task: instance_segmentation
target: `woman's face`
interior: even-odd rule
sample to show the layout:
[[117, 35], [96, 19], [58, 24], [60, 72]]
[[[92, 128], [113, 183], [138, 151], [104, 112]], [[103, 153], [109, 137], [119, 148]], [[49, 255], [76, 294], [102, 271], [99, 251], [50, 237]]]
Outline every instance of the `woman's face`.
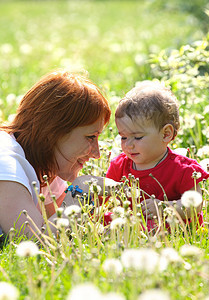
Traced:
[[58, 171], [57, 169], [56, 175], [67, 181], [71, 182], [76, 178], [79, 171], [83, 168], [83, 164], [91, 158], [100, 158], [100, 153], [98, 143], [98, 138], [102, 131], [104, 126], [104, 122], [103, 118], [96, 121], [96, 122], [88, 126], [78, 127], [74, 129], [68, 134], [63, 137], [59, 140], [58, 139], [57, 145], [55, 149], [55, 158], [57, 162], [58, 166]]

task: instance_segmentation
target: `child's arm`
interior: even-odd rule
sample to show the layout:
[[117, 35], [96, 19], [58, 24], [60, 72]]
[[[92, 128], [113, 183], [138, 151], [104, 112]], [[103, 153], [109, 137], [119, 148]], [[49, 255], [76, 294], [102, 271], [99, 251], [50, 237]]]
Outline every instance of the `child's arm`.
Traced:
[[[154, 217], [152, 216], [157, 216], [157, 213], [156, 206], [157, 205], [159, 208], [158, 203], [162, 203], [162, 201], [157, 199], [153, 200], [154, 199], [146, 199], [145, 201], [141, 202], [142, 207], [142, 211], [144, 215], [147, 215], [148, 219], [152, 219]], [[181, 199], [178, 199], [174, 201], [168, 201], [168, 206], [170, 205], [174, 206], [177, 212], [180, 216], [183, 219], [191, 217], [191, 210], [190, 208], [186, 208], [186, 215], [183, 209], [183, 207], [181, 201]], [[202, 209], [202, 204], [197, 207], [196, 208], [197, 213], [200, 213]], [[198, 192], [202, 195], [201, 189], [199, 185], [197, 183], [197, 187], [196, 191]], [[196, 189], [194, 188], [190, 189], [194, 191]], [[167, 203], [165, 202], [164, 202], [165, 204]], [[155, 200], [155, 203], [154, 202]], [[155, 204], [156, 203], [156, 205]]]

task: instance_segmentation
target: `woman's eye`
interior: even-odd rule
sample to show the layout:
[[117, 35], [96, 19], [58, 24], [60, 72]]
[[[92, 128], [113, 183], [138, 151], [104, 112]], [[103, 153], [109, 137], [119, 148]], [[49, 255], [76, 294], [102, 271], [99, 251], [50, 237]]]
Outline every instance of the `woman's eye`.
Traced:
[[93, 140], [97, 137], [94, 135], [91, 136], [87, 136], [88, 139]]
[[144, 137], [135, 137], [135, 140], [140, 140]]
[[124, 137], [121, 137], [121, 140], [126, 140], [128, 138]]

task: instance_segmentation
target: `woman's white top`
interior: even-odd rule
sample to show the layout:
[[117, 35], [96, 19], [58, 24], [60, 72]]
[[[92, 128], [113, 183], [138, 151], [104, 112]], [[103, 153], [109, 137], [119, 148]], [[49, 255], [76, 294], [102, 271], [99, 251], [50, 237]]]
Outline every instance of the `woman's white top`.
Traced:
[[[31, 195], [36, 206], [38, 202], [32, 183], [35, 182], [38, 189], [38, 193], [40, 193], [40, 186], [35, 170], [25, 157], [25, 154], [22, 147], [20, 145], [16, 140], [14, 136], [7, 133], [3, 131], [0, 131], [0, 180], [12, 181], [17, 182], [25, 186]], [[63, 193], [67, 186], [67, 183], [57, 176], [50, 185], [50, 189], [53, 195], [58, 199], [61, 194]], [[50, 193], [48, 188], [44, 186], [41, 190], [41, 192], [46, 197], [45, 204], [52, 202], [52, 200], [50, 197]]]

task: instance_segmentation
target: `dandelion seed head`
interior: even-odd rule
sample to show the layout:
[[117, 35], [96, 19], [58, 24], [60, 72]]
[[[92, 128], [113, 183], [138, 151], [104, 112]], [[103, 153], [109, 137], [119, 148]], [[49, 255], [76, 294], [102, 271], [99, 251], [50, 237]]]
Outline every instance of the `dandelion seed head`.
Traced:
[[66, 218], [57, 218], [56, 223], [58, 229], [64, 228], [69, 226], [69, 220]]
[[161, 252], [161, 256], [165, 257], [168, 261], [174, 263], [183, 261], [182, 260], [181, 258], [176, 250], [170, 247], [165, 247], [167, 248], [163, 248]]
[[201, 249], [193, 245], [190, 245], [187, 244], [183, 245], [180, 249], [180, 254], [185, 257], [185, 256], [189, 257], [193, 257], [198, 256], [198, 257], [202, 255], [203, 253]]
[[202, 202], [202, 197], [200, 193], [196, 191], [191, 191], [193, 190], [184, 192], [181, 198], [181, 202], [183, 206], [187, 208], [192, 207], [198, 207]]
[[19, 295], [19, 292], [17, 288], [11, 284], [6, 282], [1, 281], [0, 284], [0, 300], [14, 300], [18, 299]]
[[121, 261], [125, 268], [130, 268], [138, 270], [144, 271], [150, 274], [157, 270], [159, 261], [159, 256], [157, 252], [153, 250], [148, 248], [144, 249], [143, 248], [141, 249], [128, 249], [123, 252], [121, 256]]
[[84, 300], [82, 299], [89, 300], [103, 300], [102, 295], [100, 291], [96, 286], [91, 283], [86, 283], [75, 286], [71, 291], [70, 291], [67, 297], [67, 300]]
[[125, 296], [124, 296], [121, 294], [113, 293], [115, 292], [111, 292], [103, 295], [103, 300], [126, 300]]
[[124, 208], [120, 206], [113, 208], [113, 212], [116, 217], [124, 217]]
[[115, 275], [120, 275], [122, 273], [123, 269], [123, 267], [119, 259], [115, 259], [114, 258], [110, 259], [106, 259], [103, 264], [103, 268], [105, 272]]
[[64, 213], [66, 216], [70, 216], [72, 215], [81, 213], [81, 207], [77, 205], [73, 205], [66, 207], [64, 211]]
[[39, 254], [39, 250], [37, 245], [34, 242], [30, 241], [25, 241], [21, 242], [18, 246], [17, 244], [16, 254], [21, 257], [26, 257], [35, 256]]
[[118, 229], [116, 228], [121, 228], [125, 223], [126, 222], [124, 218], [119, 217], [119, 218], [114, 219], [111, 223], [110, 225], [110, 229], [113, 230]]
[[152, 290], [148, 290], [143, 293], [139, 296], [137, 300], [170, 300], [170, 297], [167, 292], [164, 291], [159, 289], [150, 289]]

